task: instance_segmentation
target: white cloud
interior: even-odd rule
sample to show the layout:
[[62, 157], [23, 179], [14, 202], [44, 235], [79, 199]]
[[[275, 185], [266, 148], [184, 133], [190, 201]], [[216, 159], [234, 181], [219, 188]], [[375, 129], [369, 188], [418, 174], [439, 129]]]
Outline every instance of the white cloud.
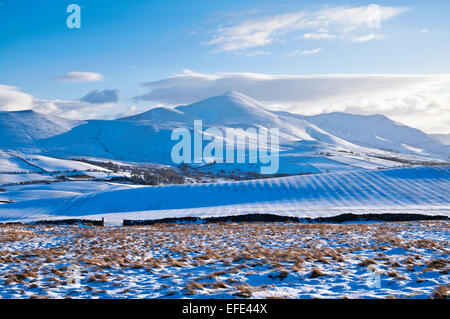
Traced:
[[71, 72], [56, 78], [57, 80], [65, 82], [95, 82], [102, 81], [105, 77], [101, 74], [93, 72], [86, 72], [74, 71], [76, 72]]
[[[283, 35], [294, 31], [305, 30], [311, 31], [304, 34], [303, 37], [309, 39], [330, 39], [338, 37], [341, 39], [350, 39], [360, 36], [359, 33], [368, 29], [375, 29], [371, 24], [373, 18], [377, 20], [377, 25], [398, 15], [406, 11], [406, 8], [399, 7], [377, 6], [376, 16], [374, 16], [373, 7], [359, 6], [361, 7], [340, 7], [328, 8], [316, 11], [304, 11], [288, 13], [251, 19], [229, 26], [220, 26], [216, 31], [212, 39], [202, 44], [216, 46], [216, 52], [241, 50], [268, 45], [281, 40]], [[325, 33], [320, 31], [332, 28], [336, 34]]]
[[322, 33], [305, 33], [303, 36], [304, 39], [317, 39], [315, 40], [322, 39], [335, 39], [336, 37], [336, 35], [324, 32]]
[[427, 33], [430, 31], [427, 29], [423, 29], [419, 32], [423, 33]]
[[112, 103], [94, 104], [77, 100], [44, 99], [40, 99], [35, 97], [30, 94], [21, 91], [19, 88], [0, 84], [0, 111], [12, 111], [33, 110], [40, 113], [46, 114], [50, 114], [73, 119], [85, 119], [108, 116], [104, 113], [109, 110], [117, 104]]
[[299, 49], [292, 52], [287, 55], [293, 57], [291, 56], [305, 55], [309, 55], [316, 54], [322, 51], [324, 49], [320, 48], [316, 48], [316, 49], [307, 50], [303, 50]]
[[381, 34], [369, 34], [361, 36], [353, 37], [351, 39], [352, 42], [366, 42], [371, 40], [380, 39], [384, 38], [385, 36]]
[[33, 96], [29, 94], [22, 92], [16, 87], [4, 85], [0, 85], [0, 111], [14, 111], [25, 110], [29, 109], [32, 105], [33, 100]]
[[317, 75], [309, 76], [287, 75], [275, 75], [244, 73], [229, 73], [203, 74], [185, 70], [185, 73], [169, 78], [143, 84], [150, 91], [146, 94], [136, 98], [140, 100], [145, 100], [168, 105], [188, 104], [194, 102], [232, 90], [236, 90], [248, 95], [262, 102], [274, 110], [284, 110], [307, 115], [335, 111], [343, 111], [372, 114], [379, 113], [387, 115], [398, 121], [429, 131], [445, 133], [450, 126], [450, 102], [447, 95], [429, 93], [435, 89], [449, 87], [450, 81], [450, 74], [436, 75]]
[[257, 51], [250, 52], [246, 54], [247, 57], [258, 56], [270, 55], [272, 53], [270, 52], [261, 50], [257, 50]]
[[115, 105], [114, 103], [94, 104], [96, 105], [86, 102], [82, 102], [78, 100], [47, 100], [35, 99], [33, 105], [32, 109], [37, 112], [45, 114], [49, 114], [67, 118], [76, 119], [89, 119], [110, 117], [112, 116], [105, 113], [111, 110]]
[[425, 91], [450, 83], [450, 74], [436, 75], [308, 75], [275, 75], [251, 73], [219, 73], [211, 74], [197, 73], [185, 69], [181, 74], [168, 78], [143, 84], [144, 87], [148, 88], [149, 92], [136, 98], [142, 100], [146, 100], [174, 105], [175, 104], [189, 103], [213, 96], [222, 94], [227, 91], [236, 90], [265, 102], [279, 102], [288, 103], [302, 101], [306, 102], [327, 100], [342, 97], [369, 94], [384, 95], [389, 92], [397, 93], [401, 90], [409, 92], [414, 91]]

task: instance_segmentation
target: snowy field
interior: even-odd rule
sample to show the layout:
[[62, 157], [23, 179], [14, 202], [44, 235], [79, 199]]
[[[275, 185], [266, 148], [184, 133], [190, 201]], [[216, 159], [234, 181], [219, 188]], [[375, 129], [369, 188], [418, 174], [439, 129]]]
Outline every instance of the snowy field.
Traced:
[[[331, 224], [265, 223], [239, 223], [187, 225], [167, 224], [139, 227], [97, 227], [0, 225], [0, 298], [445, 298], [449, 297], [450, 278], [449, 274], [450, 230], [448, 221], [427, 222]], [[75, 266], [80, 271], [74, 282], [71, 273]], [[78, 286], [71, 284], [78, 281]]]
[[[106, 223], [120, 225], [123, 219], [157, 219], [171, 217], [212, 217], [238, 215], [255, 213], [272, 214], [302, 218], [329, 217], [347, 213], [360, 214], [399, 213], [450, 216], [450, 165], [440, 167], [419, 167], [347, 173], [332, 173], [275, 178], [238, 182], [153, 186], [140, 186], [120, 185], [112, 183], [88, 184], [75, 184], [71, 191], [77, 194], [60, 193], [57, 189], [59, 185], [64, 186], [64, 191], [70, 191], [70, 183], [55, 183], [48, 192], [59, 192], [58, 195], [50, 195], [43, 198], [26, 200], [0, 205], [0, 221], [32, 221], [48, 219], [64, 219], [69, 218], [100, 219], [104, 216]], [[19, 198], [19, 190], [16, 186], [16, 194], [8, 188], [0, 196], [7, 201], [10, 195]], [[90, 192], [87, 185], [97, 185], [99, 188], [92, 187]], [[21, 188], [26, 195], [28, 190]]]

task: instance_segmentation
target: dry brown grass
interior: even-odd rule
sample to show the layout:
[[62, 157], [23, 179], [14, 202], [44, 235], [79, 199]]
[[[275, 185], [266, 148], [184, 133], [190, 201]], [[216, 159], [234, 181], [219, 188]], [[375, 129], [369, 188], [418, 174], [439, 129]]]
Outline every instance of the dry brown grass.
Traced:
[[326, 275], [321, 269], [317, 268], [313, 268], [311, 272], [309, 277], [312, 278], [316, 278], [321, 277]]
[[216, 289], [223, 289], [229, 287], [222, 281], [217, 281], [219, 282], [215, 282], [211, 284], [211, 288]]
[[93, 274], [89, 276], [88, 281], [89, 282], [95, 282], [104, 283], [108, 282], [108, 274], [102, 273], [98, 273], [100, 274]]
[[204, 285], [194, 281], [188, 282], [185, 286], [186, 293], [184, 294], [191, 295], [192, 295], [196, 293], [195, 291], [198, 290], [202, 290], [204, 287]]
[[432, 296], [435, 299], [450, 299], [450, 287], [448, 286], [440, 285], [433, 291]]
[[386, 274], [390, 277], [395, 278], [399, 277], [399, 276], [398, 272], [394, 271], [388, 271]]
[[[56, 247], [44, 247], [22, 250], [0, 250], [0, 263], [7, 265], [9, 270], [0, 275], [6, 284], [27, 289], [38, 284], [31, 281], [43, 277], [47, 278], [47, 284], [54, 286], [64, 284], [68, 265], [76, 263], [82, 268], [85, 281], [100, 283], [105, 287], [126, 278], [124, 273], [134, 270], [140, 273], [155, 275], [170, 282], [175, 275], [182, 274], [184, 280], [189, 281], [184, 290], [186, 295], [198, 293], [205, 287], [209, 289], [226, 289], [240, 297], [250, 298], [260, 288], [235, 286], [232, 276], [245, 276], [263, 271], [278, 284], [283, 284], [290, 273], [304, 280], [326, 276], [336, 272], [346, 274], [347, 268], [357, 264], [364, 267], [376, 264], [383, 274], [399, 280], [409, 280], [403, 275], [406, 267], [413, 281], [421, 271], [437, 271], [444, 273], [449, 271], [448, 253], [449, 241], [428, 239], [408, 240], [401, 238], [401, 234], [408, 230], [410, 223], [346, 224], [341, 225], [278, 223], [218, 223], [198, 225], [174, 225], [160, 224], [142, 227], [99, 227], [17, 226], [1, 226], [0, 243], [33, 242], [54, 236], [62, 236], [70, 239]], [[416, 227], [440, 231], [448, 229], [448, 224], [441, 222], [425, 222]], [[408, 252], [400, 256], [392, 256], [386, 251], [394, 248], [403, 248]], [[431, 260], [423, 249], [433, 251], [435, 256], [442, 256]], [[197, 267], [203, 270], [190, 274]], [[170, 285], [160, 288], [168, 290]], [[101, 290], [94, 290], [98, 295]]]
[[251, 286], [247, 284], [240, 284], [235, 287], [238, 291], [233, 294], [235, 296], [245, 298], [249, 298], [251, 297], [253, 292], [254, 292], [254, 288]]
[[443, 259], [436, 259], [429, 261], [427, 264], [427, 268], [430, 269], [441, 269], [446, 267], [450, 262], [449, 260]]
[[279, 269], [277, 269], [277, 271], [273, 274], [269, 274], [269, 277], [273, 279], [278, 279], [283, 280], [285, 278], [289, 275], [289, 271], [283, 268]]
[[368, 266], [377, 264], [378, 263], [374, 260], [369, 258], [367, 258], [365, 259], [358, 264], [360, 266]]

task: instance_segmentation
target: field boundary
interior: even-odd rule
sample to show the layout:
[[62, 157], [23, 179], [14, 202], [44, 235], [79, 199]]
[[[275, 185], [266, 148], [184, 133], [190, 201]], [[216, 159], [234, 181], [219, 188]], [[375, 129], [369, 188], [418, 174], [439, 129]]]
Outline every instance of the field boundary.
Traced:
[[230, 216], [210, 217], [206, 218], [194, 217], [167, 218], [150, 220], [123, 220], [123, 226], [130, 226], [149, 225], [169, 223], [189, 224], [212, 223], [243, 222], [284, 222], [307, 223], [333, 223], [356, 222], [368, 222], [372, 221], [389, 222], [423, 221], [432, 220], [449, 220], [449, 217], [440, 215], [433, 216], [418, 214], [409, 214], [395, 213], [391, 214], [387, 213], [383, 214], [353, 214], [348, 213], [330, 217], [304, 218], [271, 214], [250, 214]]

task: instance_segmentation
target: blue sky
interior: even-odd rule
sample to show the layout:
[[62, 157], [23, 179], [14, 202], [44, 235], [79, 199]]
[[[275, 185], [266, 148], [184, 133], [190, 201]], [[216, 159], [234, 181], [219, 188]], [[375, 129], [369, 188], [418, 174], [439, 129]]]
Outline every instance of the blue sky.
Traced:
[[[432, 109], [428, 122], [433, 122], [437, 112], [448, 112], [449, 81], [445, 75], [450, 74], [450, 36], [449, 1], [261, 1], [163, 1], [129, 0], [125, 1], [79, 0], [66, 1], [58, 0], [0, 0], [0, 109], [13, 110], [28, 107], [69, 117], [109, 117], [141, 111], [157, 105], [170, 105], [189, 102], [228, 88], [237, 89], [276, 107], [307, 114], [336, 110], [363, 113], [380, 112], [430, 131], [445, 131], [450, 118], [439, 119], [437, 124], [419, 125], [422, 115], [406, 114], [406, 108], [424, 112], [427, 102]], [[303, 78], [292, 81], [292, 91], [282, 96], [265, 94], [266, 87], [248, 86], [249, 82], [260, 82], [264, 75], [271, 77], [270, 82], [286, 80], [283, 76], [318, 76], [321, 82]], [[322, 100], [304, 93], [301, 97], [294, 94], [300, 84], [312, 91], [317, 91], [317, 86], [332, 86], [337, 93]], [[68, 29], [66, 7], [73, 2], [81, 7], [81, 29]], [[364, 15], [371, 4], [379, 5], [381, 18], [379, 28], [367, 25]], [[413, 75], [413, 78], [389, 78], [389, 88], [372, 79], [372, 75]], [[191, 96], [177, 86], [189, 88], [192, 83], [203, 83], [202, 89]], [[104, 104], [96, 102], [89, 105], [87, 96], [98, 94], [99, 98], [108, 97]], [[368, 75], [368, 78], [328, 78], [329, 74], [346, 75]], [[417, 94], [417, 100], [407, 102], [405, 97]], [[357, 89], [360, 95], [346, 94], [353, 89]], [[68, 78], [82, 76], [77, 83]], [[399, 99], [389, 104], [384, 99]], [[261, 75], [247, 77], [247, 73]], [[86, 74], [70, 72], [91, 72]]]

